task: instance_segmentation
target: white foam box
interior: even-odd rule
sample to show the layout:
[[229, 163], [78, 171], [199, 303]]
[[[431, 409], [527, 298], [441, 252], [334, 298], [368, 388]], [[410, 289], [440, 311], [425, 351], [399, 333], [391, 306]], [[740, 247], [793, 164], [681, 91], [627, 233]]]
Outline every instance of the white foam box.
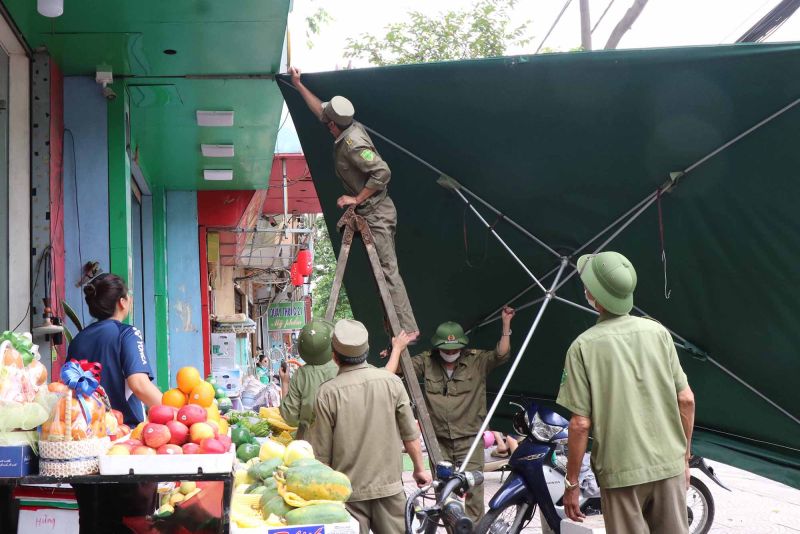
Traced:
[[99, 469], [101, 475], [127, 475], [131, 474], [156, 475], [162, 474], [167, 475], [196, 474], [201, 471], [205, 473], [230, 473], [233, 467], [234, 453], [229, 452], [224, 454], [146, 455], [103, 455], [99, 457]]
[[585, 517], [582, 523], [574, 522], [568, 518], [561, 521], [561, 534], [606, 534], [606, 531], [602, 515], [594, 515]]
[[241, 528], [237, 527], [232, 521], [231, 526], [230, 534], [359, 534], [359, 524], [354, 518], [350, 522], [316, 525], [300, 525], [279, 527]]
[[211, 363], [212, 371], [219, 370], [225, 370], [234, 368], [236, 361], [236, 334], [228, 333], [218, 333], [220, 334], [211, 333]]

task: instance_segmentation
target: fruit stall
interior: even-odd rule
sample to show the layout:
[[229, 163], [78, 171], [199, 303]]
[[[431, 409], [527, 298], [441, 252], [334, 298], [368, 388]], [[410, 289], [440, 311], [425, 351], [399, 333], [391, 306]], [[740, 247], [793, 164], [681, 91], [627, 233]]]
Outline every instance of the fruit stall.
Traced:
[[59, 380], [48, 383], [36, 346], [28, 335], [3, 333], [0, 348], [0, 453], [0, 531], [13, 532], [14, 524], [32, 511], [19, 505], [18, 489], [45, 486], [66, 487], [72, 484], [101, 485], [158, 483], [158, 504], [148, 516], [124, 518], [124, 524], [135, 532], [222, 532], [265, 533], [302, 525], [314, 525], [316, 529], [333, 524], [337, 533], [357, 532], [358, 528], [343, 505], [352, 491], [347, 477], [316, 460], [310, 444], [292, 438], [296, 429], [283, 420], [277, 408], [262, 408], [258, 411], [233, 411], [225, 389], [217, 386], [212, 375], [204, 379], [194, 367], [182, 367], [176, 374], [176, 388], [164, 392], [160, 404], [149, 407], [145, 421], [129, 429], [120, 412], [112, 409], [101, 385], [102, 367], [95, 363], [71, 360], [62, 367]]

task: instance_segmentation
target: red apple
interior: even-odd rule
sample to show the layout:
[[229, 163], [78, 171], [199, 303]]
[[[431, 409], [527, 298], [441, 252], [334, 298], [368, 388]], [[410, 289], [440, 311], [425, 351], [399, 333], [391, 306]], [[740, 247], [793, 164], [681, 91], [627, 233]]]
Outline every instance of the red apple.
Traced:
[[163, 445], [157, 449], [157, 454], [161, 454], [161, 455], [165, 454], [170, 455], [179, 454], [183, 454], [183, 450], [180, 446], [172, 444]]
[[162, 405], [154, 405], [149, 409], [148, 416], [149, 422], [159, 424], [165, 424], [169, 421], [175, 420], [176, 411], [174, 407]]
[[130, 438], [132, 439], [130, 439], [121, 443], [116, 444], [119, 445], [123, 445], [127, 447], [131, 451], [137, 447], [140, 447], [145, 444], [140, 441], [141, 440]]
[[206, 423], [207, 424], [212, 427], [212, 428], [214, 432], [214, 437], [218, 439], [219, 433], [219, 427], [218, 423], [212, 420], [207, 420]]
[[207, 413], [205, 409], [196, 405], [189, 404], [183, 407], [178, 411], [177, 420], [190, 428], [193, 424], [207, 421]]
[[182, 446], [183, 453], [186, 454], [200, 454], [200, 447], [198, 444], [192, 443], [187, 443]]
[[112, 408], [111, 413], [114, 415], [117, 420], [118, 425], [123, 425], [124, 423], [124, 418], [123, 414], [119, 411]]
[[142, 434], [145, 445], [150, 447], [157, 448], [168, 443], [171, 438], [170, 431], [165, 425], [153, 423], [148, 423], [145, 427]]
[[169, 429], [171, 436], [169, 444], [182, 445], [187, 441], [189, 433], [189, 427], [178, 421], [168, 421], [165, 426]]
[[201, 453], [206, 454], [222, 454], [228, 451], [227, 450], [222, 443], [218, 440], [214, 438], [206, 438], [201, 441], [200, 445], [200, 449]]
[[225, 448], [226, 451], [230, 450], [230, 449], [232, 442], [230, 436], [226, 435], [219, 435], [216, 439], [222, 443]]
[[156, 450], [150, 447], [144, 446], [136, 446], [131, 452], [131, 454], [136, 455], [156, 455]]

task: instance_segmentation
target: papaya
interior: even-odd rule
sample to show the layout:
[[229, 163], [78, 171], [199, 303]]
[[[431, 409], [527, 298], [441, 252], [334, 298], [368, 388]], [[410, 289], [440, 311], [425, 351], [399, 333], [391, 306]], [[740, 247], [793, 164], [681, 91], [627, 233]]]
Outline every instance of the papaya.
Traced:
[[278, 458], [273, 458], [275, 459], [264, 460], [250, 467], [247, 472], [249, 477], [255, 480], [259, 480], [263, 481], [271, 478], [274, 472], [281, 464], [281, 460]]
[[263, 486], [263, 485], [260, 480], [252, 484], [245, 490], [244, 494], [249, 494], [256, 493], [258, 488]]
[[291, 463], [291, 468], [306, 467], [317, 467], [326, 469], [330, 469], [330, 468], [318, 460], [311, 458], [300, 458]]
[[262, 508], [262, 514], [265, 519], [271, 514], [273, 514], [279, 517], [284, 517], [287, 513], [291, 512], [294, 508], [288, 505], [280, 495], [277, 495], [272, 497], [266, 502]]
[[[271, 498], [276, 496], [280, 496], [279, 492], [278, 492], [277, 488], [267, 488], [261, 495], [259, 503], [259, 508], [263, 511], [267, 503]], [[267, 514], [265, 517], [269, 516]]]
[[285, 515], [288, 526], [310, 524], [314, 525], [347, 522], [351, 519], [343, 504], [319, 504], [302, 508], [298, 508], [290, 511]]
[[306, 500], [327, 500], [344, 502], [348, 499], [352, 491], [351, 483], [345, 474], [329, 469], [325, 469], [318, 467], [298, 467], [289, 468], [284, 475], [287, 490]]

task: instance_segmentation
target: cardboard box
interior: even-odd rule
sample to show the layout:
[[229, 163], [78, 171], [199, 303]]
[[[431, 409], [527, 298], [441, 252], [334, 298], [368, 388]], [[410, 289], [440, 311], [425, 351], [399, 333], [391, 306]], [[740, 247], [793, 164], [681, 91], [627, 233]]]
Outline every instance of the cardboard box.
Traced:
[[211, 333], [211, 363], [212, 371], [217, 370], [226, 370], [235, 368], [236, 362], [236, 334], [228, 333]]
[[239, 395], [242, 387], [242, 374], [240, 369], [234, 368], [235, 369], [219, 370], [212, 370], [212, 374], [217, 383], [217, 387], [223, 388], [227, 393], [229, 397], [233, 396], [234, 397]]
[[38, 474], [38, 456], [35, 455], [30, 445], [13, 445], [11, 446], [0, 446], [0, 477], [7, 478], [12, 478]]
[[577, 523], [567, 519], [562, 520], [561, 525], [560, 524], [562, 534], [605, 534], [606, 531], [602, 515], [594, 515], [590, 516], [587, 516], [582, 523]]

